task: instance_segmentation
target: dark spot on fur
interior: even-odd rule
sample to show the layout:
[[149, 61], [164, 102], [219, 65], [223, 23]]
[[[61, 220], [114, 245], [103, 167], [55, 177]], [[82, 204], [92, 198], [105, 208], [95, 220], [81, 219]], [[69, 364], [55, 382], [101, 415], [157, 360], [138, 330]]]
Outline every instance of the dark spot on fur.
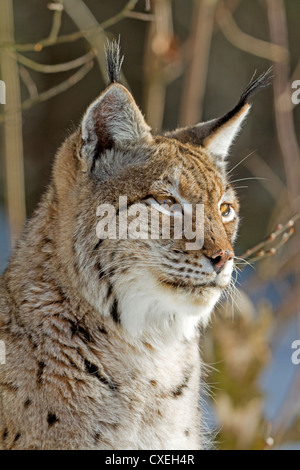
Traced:
[[104, 272], [102, 266], [100, 262], [97, 262], [95, 266], [98, 273], [98, 276], [99, 280], [103, 280], [102, 279], [104, 275]]
[[150, 380], [150, 384], [153, 386], [156, 386], [157, 384], [158, 383], [154, 380]]
[[31, 334], [28, 334], [28, 338], [31, 345], [33, 349], [37, 349], [38, 345], [37, 344], [33, 339]]
[[129, 271], [129, 268], [128, 267], [124, 267], [120, 269], [119, 272], [120, 274], [124, 274]]
[[106, 335], [107, 333], [108, 335], [108, 333], [104, 326], [102, 325], [103, 326], [99, 326], [98, 329], [99, 332]]
[[101, 436], [101, 433], [97, 432], [94, 434], [94, 439], [95, 443], [99, 443], [98, 442]]
[[187, 438], [190, 434], [190, 432], [188, 429], [184, 431], [185, 436], [187, 436]]
[[90, 333], [86, 329], [79, 325], [74, 323], [75, 322], [71, 322], [72, 326], [71, 327], [72, 336], [76, 335], [85, 342], [87, 343], [91, 342], [91, 338]]
[[13, 441], [14, 444], [18, 441], [21, 436], [21, 433], [17, 433], [14, 439], [14, 443]]
[[113, 291], [113, 286], [110, 282], [109, 284], [106, 296], [108, 301], [108, 299], [109, 299]]
[[49, 412], [47, 418], [47, 420], [49, 427], [53, 426], [55, 423], [59, 421], [59, 420], [55, 414]]
[[[80, 270], [80, 268], [79, 259], [78, 261], [75, 257], [73, 265], [74, 267], [74, 271], [75, 269], [76, 274], [78, 274]], [[75, 247], [74, 249], [74, 253], [76, 256]]]
[[6, 427], [3, 432], [2, 437], [3, 441], [5, 441], [8, 435], [8, 430]]
[[94, 375], [98, 378], [98, 370], [97, 366], [93, 364], [87, 360], [85, 358], [85, 366], [86, 370], [89, 374]]
[[24, 403], [24, 407], [27, 408], [29, 407], [32, 402], [28, 397], [27, 399]]
[[109, 387], [109, 389], [114, 390], [116, 390], [118, 388], [118, 384], [107, 378], [99, 374], [99, 371], [96, 365], [91, 363], [85, 359], [84, 361], [86, 370], [88, 373], [96, 378], [101, 382]]
[[99, 239], [99, 240], [96, 245], [95, 245], [93, 249], [94, 251], [98, 250], [98, 249], [101, 245], [103, 243], [104, 239]]
[[181, 384], [177, 386], [173, 391], [172, 389], [171, 395], [175, 398], [176, 398], [182, 395], [185, 388], [187, 388], [190, 376], [191, 375], [186, 375], [183, 380]]
[[6, 389], [7, 390], [12, 392], [16, 392], [18, 390], [18, 386], [13, 383], [7, 382], [2, 382], [4, 383], [0, 383], [0, 385]]
[[42, 383], [42, 376], [44, 371], [45, 365], [46, 364], [42, 361], [41, 361], [39, 362], [38, 363], [37, 381], [39, 385], [40, 384]]
[[118, 302], [115, 298], [111, 308], [111, 315], [113, 319], [116, 323], [120, 323], [120, 318], [118, 308]]

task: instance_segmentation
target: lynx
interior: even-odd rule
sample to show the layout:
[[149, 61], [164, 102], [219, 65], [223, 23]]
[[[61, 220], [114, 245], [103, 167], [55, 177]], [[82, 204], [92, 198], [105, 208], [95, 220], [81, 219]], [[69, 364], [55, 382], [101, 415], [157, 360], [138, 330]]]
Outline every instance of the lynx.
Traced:
[[[205, 445], [199, 398], [203, 372], [199, 349], [200, 332], [207, 325], [213, 308], [230, 282], [234, 258], [233, 243], [237, 233], [239, 205], [236, 194], [226, 175], [226, 155], [250, 108], [249, 98], [269, 81], [267, 73], [251, 81], [234, 109], [220, 118], [160, 135], [152, 134], [130, 92], [120, 82], [121, 59], [118, 43], [112, 42], [107, 47], [106, 54], [109, 86], [87, 109], [79, 127], [64, 143], [56, 155], [51, 182], [34, 215], [27, 225], [0, 283], [0, 338], [6, 349], [6, 362], [0, 365], [0, 449], [204, 449]], [[119, 218], [118, 198], [126, 194], [129, 205], [137, 202], [158, 211], [161, 222], [167, 218], [172, 224], [176, 215], [170, 208], [172, 203], [204, 206], [204, 244], [197, 250], [186, 250], [186, 239], [124, 239], [99, 239], [96, 233], [98, 205], [102, 203], [113, 205]]]

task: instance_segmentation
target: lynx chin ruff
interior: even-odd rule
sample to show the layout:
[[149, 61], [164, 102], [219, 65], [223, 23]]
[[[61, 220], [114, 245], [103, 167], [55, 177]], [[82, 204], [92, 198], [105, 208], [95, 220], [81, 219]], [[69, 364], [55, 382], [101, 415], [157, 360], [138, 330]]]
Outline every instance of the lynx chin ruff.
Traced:
[[[117, 42], [107, 46], [107, 66], [110, 85], [88, 108], [77, 131], [66, 140], [56, 155], [51, 183], [32, 219], [28, 223], [0, 283], [0, 339], [6, 346], [6, 364], [0, 364], [0, 449], [200, 449], [204, 447], [199, 404], [201, 365], [199, 353], [199, 328], [206, 325], [214, 306], [230, 282], [234, 255], [232, 245], [237, 231], [239, 206], [236, 195], [227, 178], [225, 157], [250, 108], [249, 98], [268, 83], [268, 73], [251, 81], [233, 110], [220, 118], [161, 135], [153, 135], [129, 91], [119, 83], [121, 61]], [[161, 220], [175, 217], [169, 209], [172, 202], [205, 205], [204, 244], [200, 250], [186, 251], [184, 239], [100, 240], [96, 236], [97, 208], [100, 203], [111, 203], [118, 210], [119, 195], [127, 195], [129, 205], [139, 201], [149, 209], [154, 201]]]

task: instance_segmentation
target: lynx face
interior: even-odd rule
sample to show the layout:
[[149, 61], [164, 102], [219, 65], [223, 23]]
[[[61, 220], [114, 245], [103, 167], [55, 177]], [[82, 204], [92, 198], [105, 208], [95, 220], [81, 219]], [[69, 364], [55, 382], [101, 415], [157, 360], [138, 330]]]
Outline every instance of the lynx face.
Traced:
[[[223, 290], [229, 285], [233, 268], [234, 251], [232, 246], [237, 232], [239, 205], [236, 195], [227, 178], [225, 160], [230, 146], [250, 108], [248, 98], [260, 87], [265, 85], [265, 76], [260, 77], [249, 85], [234, 110], [219, 119], [159, 136], [153, 135], [128, 90], [115, 81], [119, 64], [112, 63], [116, 58], [108, 54], [111, 85], [90, 105], [83, 118], [80, 130], [65, 146], [68, 151], [62, 151], [56, 163], [54, 175], [58, 195], [68, 219], [73, 205], [73, 230], [62, 235], [72, 240], [74, 266], [68, 266], [82, 293], [88, 301], [104, 315], [110, 315], [111, 309], [104, 312], [103, 297], [117, 299], [117, 310], [113, 314], [116, 320], [135, 334], [144, 330], [145, 325], [150, 328], [175, 321], [179, 330], [185, 330], [185, 336], [189, 336], [199, 322], [206, 323], [213, 307]], [[144, 228], [149, 235], [148, 239], [114, 239], [98, 240], [96, 233], [98, 204], [111, 204], [116, 210], [118, 226], [123, 208], [119, 206], [119, 198], [127, 196], [128, 206], [139, 203], [150, 213], [154, 208], [162, 225], [167, 219], [173, 231], [177, 214], [169, 208], [175, 203], [180, 213], [184, 204], [190, 204], [193, 210], [199, 203], [204, 207], [203, 232], [203, 242], [198, 249], [186, 250], [188, 239], [165, 238], [151, 239], [151, 226]], [[77, 162], [71, 177], [69, 164]], [[192, 209], [193, 230], [197, 228]], [[61, 246], [66, 247], [63, 239]]]

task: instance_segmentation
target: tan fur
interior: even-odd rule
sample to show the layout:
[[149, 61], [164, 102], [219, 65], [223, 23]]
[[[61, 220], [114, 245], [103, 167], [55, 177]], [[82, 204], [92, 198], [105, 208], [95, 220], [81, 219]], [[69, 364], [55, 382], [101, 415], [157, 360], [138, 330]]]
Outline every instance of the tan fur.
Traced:
[[[225, 174], [205, 148], [163, 136], [145, 138], [145, 133], [150, 133], [130, 96], [128, 113], [121, 117], [128, 121], [139, 120], [135, 133], [143, 132], [143, 138], [137, 141], [126, 141], [127, 128], [123, 129], [122, 142], [118, 141], [121, 119], [115, 124], [116, 116], [110, 115], [110, 123], [116, 131], [104, 136], [107, 129], [104, 125], [94, 132], [101, 136], [101, 155], [92, 161], [91, 150], [93, 142], [88, 133], [94, 131], [95, 116], [85, 115], [90, 127], [83, 138], [84, 130], [80, 129], [67, 139], [56, 156], [51, 183], [36, 212], [28, 224], [0, 284], [0, 338], [7, 347], [6, 365], [0, 365], [0, 449], [198, 449], [204, 447], [199, 404], [201, 365], [198, 349], [199, 335], [198, 325], [206, 325], [213, 306], [228, 283], [212, 269], [209, 258], [219, 250], [231, 250], [237, 227], [238, 219], [225, 225], [219, 211], [219, 203], [224, 196], [238, 214], [238, 202]], [[141, 201], [150, 195], [171, 194], [176, 190], [182, 200], [195, 204], [201, 202], [205, 207], [205, 240], [202, 250], [185, 252], [185, 240], [104, 240], [101, 245], [96, 235], [96, 210], [99, 203], [108, 202], [118, 208], [118, 195], [127, 195], [129, 203]], [[99, 98], [99, 113], [106, 105], [106, 93]], [[122, 93], [120, 85], [116, 85], [116, 96]]]

